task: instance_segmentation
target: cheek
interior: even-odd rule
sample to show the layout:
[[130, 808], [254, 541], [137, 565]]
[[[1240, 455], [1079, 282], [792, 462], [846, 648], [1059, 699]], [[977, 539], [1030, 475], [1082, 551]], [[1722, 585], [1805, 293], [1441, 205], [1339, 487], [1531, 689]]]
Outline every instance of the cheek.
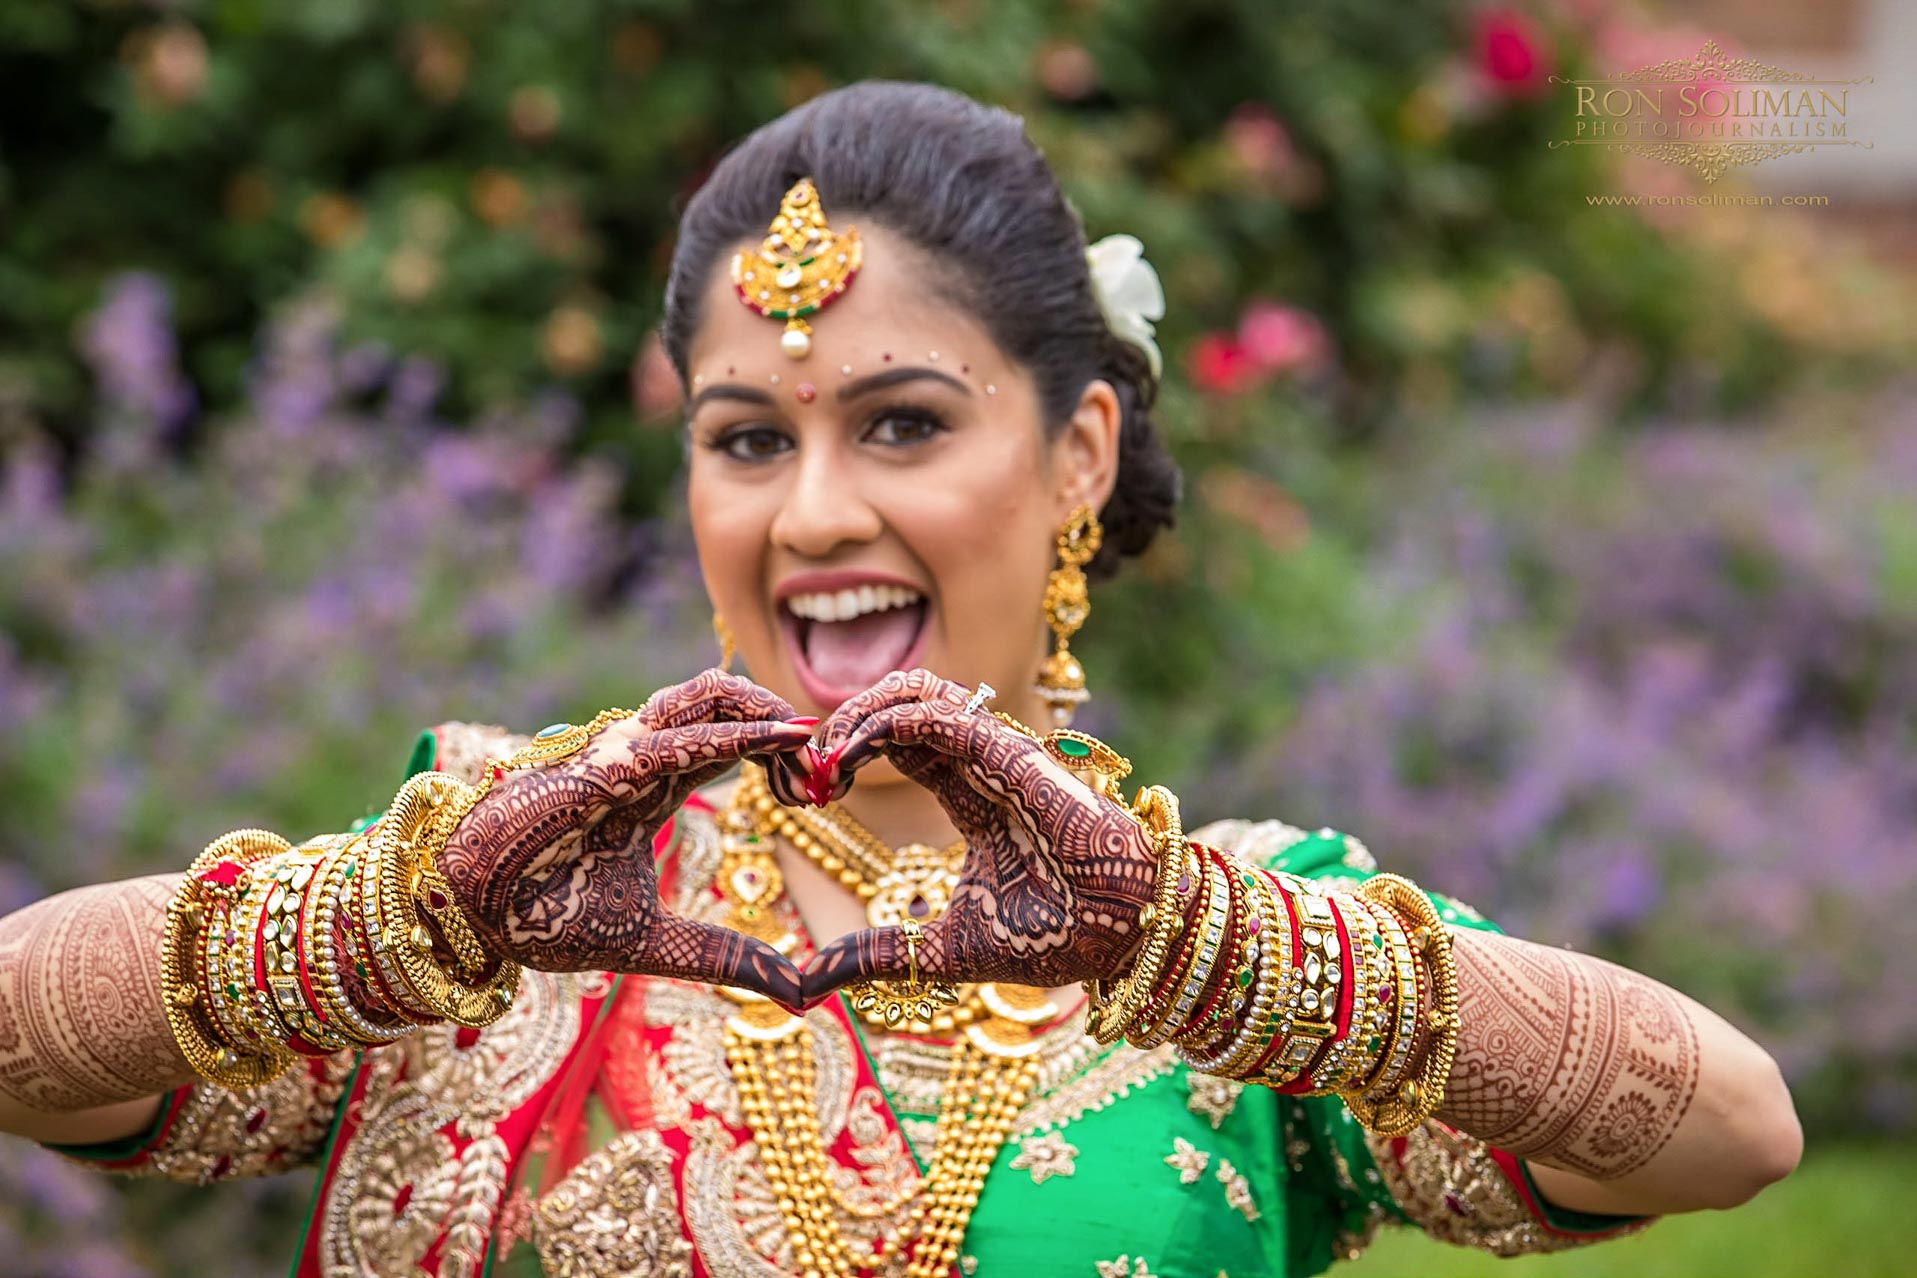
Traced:
[[891, 521], [931, 575], [946, 609], [945, 623], [954, 642], [962, 642], [970, 630], [966, 619], [995, 618], [1001, 623], [992, 628], [1011, 639], [1020, 627], [1004, 624], [1022, 616], [1028, 607], [1036, 614], [1046, 569], [1050, 534], [1043, 521], [1044, 495], [1036, 480], [1035, 462], [1027, 458], [979, 458], [948, 467], [932, 482], [913, 485], [912, 499], [897, 504]]
[[687, 492], [689, 516], [700, 566], [708, 590], [717, 606], [739, 612], [754, 599], [767, 541], [770, 518], [750, 492], [712, 478], [695, 462], [690, 473]]

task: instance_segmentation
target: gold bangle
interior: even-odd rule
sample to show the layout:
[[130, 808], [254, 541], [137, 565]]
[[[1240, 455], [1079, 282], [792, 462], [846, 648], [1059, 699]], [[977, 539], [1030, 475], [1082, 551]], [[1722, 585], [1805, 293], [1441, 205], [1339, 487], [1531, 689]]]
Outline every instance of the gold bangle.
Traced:
[[476, 806], [490, 788], [490, 773], [480, 786], [470, 786], [451, 778], [440, 778], [442, 802], [434, 819], [417, 842], [418, 863], [409, 882], [415, 909], [424, 911], [455, 954], [459, 977], [469, 982], [477, 982], [490, 967], [492, 958], [455, 902], [450, 883], [437, 866], [438, 854], [445, 848], [460, 821]]
[[[311, 971], [311, 981], [323, 1011], [337, 1033], [359, 1045], [371, 1046], [391, 1043], [414, 1027], [404, 1024], [379, 1026], [350, 998], [340, 964], [344, 955], [335, 949], [335, 928], [343, 927], [350, 938], [352, 923], [342, 919], [348, 907], [347, 888], [364, 868], [363, 856], [368, 840], [361, 833], [323, 858], [308, 898], [307, 962]], [[371, 989], [370, 976], [361, 971], [362, 989]]]
[[1362, 883], [1358, 893], [1409, 918], [1416, 925], [1408, 930], [1415, 961], [1421, 955], [1431, 972], [1434, 1005], [1424, 1018], [1435, 1037], [1430, 1040], [1416, 1079], [1402, 1082], [1393, 1096], [1346, 1098], [1355, 1119], [1375, 1134], [1390, 1137], [1405, 1135], [1428, 1120], [1442, 1105], [1459, 1032], [1459, 991], [1450, 935], [1428, 897], [1412, 881], [1394, 874], [1380, 874]]
[[[284, 838], [268, 830], [247, 828], [230, 832], [209, 843], [187, 870], [168, 903], [161, 953], [162, 1000], [169, 1026], [183, 1058], [204, 1080], [235, 1090], [257, 1086], [278, 1077], [295, 1063], [292, 1054], [276, 1051], [244, 1054], [217, 1041], [195, 1011], [203, 996], [196, 984], [195, 949], [201, 947], [200, 932], [206, 921], [206, 903], [211, 896], [232, 892], [251, 863], [290, 847]], [[221, 879], [210, 878], [225, 862], [240, 868], [239, 877], [229, 872]]]
[[410, 991], [433, 1014], [470, 1028], [492, 1024], [511, 1006], [521, 973], [517, 963], [495, 960], [492, 971], [469, 983], [446, 971], [432, 959], [432, 935], [418, 917], [411, 890], [419, 867], [419, 837], [434, 824], [441, 801], [449, 797], [446, 776], [424, 771], [406, 781], [375, 829], [381, 862], [376, 890], [384, 932], [381, 942]]
[[1155, 988], [1185, 921], [1179, 905], [1178, 876], [1188, 857], [1189, 845], [1184, 837], [1176, 795], [1161, 785], [1141, 790], [1130, 812], [1157, 837], [1159, 852], [1154, 898], [1141, 909], [1139, 922], [1146, 935], [1131, 972], [1111, 982], [1108, 992], [1100, 981], [1089, 983], [1094, 993], [1085, 1028], [1102, 1044], [1116, 1043], [1139, 1017]]

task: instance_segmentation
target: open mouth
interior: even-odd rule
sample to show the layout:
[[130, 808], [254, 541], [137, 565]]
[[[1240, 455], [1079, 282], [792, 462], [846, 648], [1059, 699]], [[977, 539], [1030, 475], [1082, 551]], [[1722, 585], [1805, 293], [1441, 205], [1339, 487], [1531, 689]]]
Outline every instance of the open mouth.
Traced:
[[834, 590], [797, 592], [783, 599], [778, 611], [797, 677], [808, 695], [827, 711], [879, 681], [887, 672], [917, 666], [927, 631], [928, 599], [914, 588], [888, 583], [870, 582]]

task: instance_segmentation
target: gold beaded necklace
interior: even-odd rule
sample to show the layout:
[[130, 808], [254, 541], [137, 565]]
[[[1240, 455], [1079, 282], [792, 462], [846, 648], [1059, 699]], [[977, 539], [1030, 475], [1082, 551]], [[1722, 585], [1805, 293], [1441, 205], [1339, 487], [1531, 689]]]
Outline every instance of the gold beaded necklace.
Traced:
[[[921, 1184], [883, 1204], [851, 1203], [834, 1180], [833, 1165], [818, 1125], [812, 1033], [808, 1024], [755, 993], [724, 990], [742, 1008], [726, 1024], [724, 1043], [743, 1107], [801, 1271], [849, 1278], [862, 1274], [902, 1274], [906, 1278], [941, 1278], [951, 1272], [985, 1178], [1038, 1077], [1040, 1062], [1034, 1028], [1058, 1015], [1043, 991], [1023, 985], [977, 984], [945, 1020], [964, 1027], [951, 1058], [936, 1125], [933, 1153]], [[884, 881], [890, 850], [841, 810], [834, 823], [804, 822], [778, 805], [764, 786], [764, 772], [749, 764], [721, 820], [723, 852], [718, 883], [730, 906], [729, 924], [789, 952], [797, 938], [778, 925], [773, 908], [784, 888], [772, 851], [771, 835], [782, 834], [852, 890]], [[847, 1230], [842, 1215], [869, 1222], [896, 1217], [903, 1208], [903, 1222], [870, 1248]], [[892, 899], [923, 902], [927, 922], [943, 910], [951, 891], [938, 896], [920, 879], [909, 896], [899, 887]], [[942, 852], [954, 883], [963, 841]], [[878, 891], [860, 892], [870, 911]]]
[[[783, 880], [773, 855], [773, 837], [782, 837], [864, 901], [870, 927], [896, 926], [908, 918], [927, 924], [944, 913], [958, 882], [965, 850], [963, 838], [941, 848], [915, 842], [894, 850], [835, 801], [817, 813], [780, 806], [767, 784], [763, 767], [747, 762], [721, 823], [723, 837], [722, 885], [736, 903], [727, 925], [786, 950], [796, 941], [779, 928], [764, 905], [783, 892]], [[939, 1006], [928, 1020], [905, 1021], [944, 1035], [973, 1022], [984, 1013], [977, 985], [961, 985], [957, 1004]], [[856, 1009], [866, 1025], [889, 1028], [883, 1008]]]
[[927, 923], [944, 910], [958, 881], [966, 846], [962, 837], [941, 849], [915, 842], [895, 849], [881, 840], [836, 801], [817, 812], [784, 808], [771, 794], [762, 766], [744, 763], [734, 801], [752, 813], [761, 834], [781, 834], [812, 861], [862, 898], [870, 927], [895, 926], [908, 916]]

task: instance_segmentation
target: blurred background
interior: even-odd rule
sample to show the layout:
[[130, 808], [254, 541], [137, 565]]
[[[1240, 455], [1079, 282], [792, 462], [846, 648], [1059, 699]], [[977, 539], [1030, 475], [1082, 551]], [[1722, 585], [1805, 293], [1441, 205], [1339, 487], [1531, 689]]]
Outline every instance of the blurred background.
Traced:
[[[1917, 982], [1917, 377], [1917, 108], [1917, 12], [1892, 0], [1824, 4], [1409, 0], [879, 0], [755, 7], [683, 1], [17, 0], [0, 8], [0, 911], [83, 882], [181, 867], [208, 838], [239, 825], [335, 831], [389, 797], [419, 728], [454, 717], [527, 727], [637, 700], [716, 658], [680, 505], [677, 387], [652, 337], [677, 208], [731, 141], [823, 89], [865, 76], [934, 80], [1020, 112], [1096, 236], [1135, 233], [1168, 286], [1161, 414], [1190, 480], [1179, 531], [1100, 591], [1080, 645], [1096, 697], [1084, 721], [1177, 788], [1198, 819], [1235, 814], [1348, 829], [1393, 867], [1471, 901], [1514, 931], [1622, 960], [1699, 997], [1770, 1047], [1791, 1078], [1810, 1139], [1804, 1170], [1743, 1210], [1674, 1219], [1613, 1248], [1505, 1265], [1408, 1236], [1385, 1239], [1347, 1273], [1909, 1273], [1917, 1232], [1902, 1199], [1917, 1172]], [[196, 1190], [110, 1181], [12, 1140], [0, 1146], [0, 1251], [12, 1276], [274, 1273], [291, 1254], [309, 1178]], [[1708, 189], [1688, 170], [1595, 147], [1548, 148], [1572, 129], [1568, 79], [1696, 55], [1704, 40], [1793, 69], [1875, 80], [1853, 92], [1855, 131], [1875, 141], [1737, 169]], [[1598, 197], [1712, 192], [1827, 195], [1826, 208], [1617, 206]]]

